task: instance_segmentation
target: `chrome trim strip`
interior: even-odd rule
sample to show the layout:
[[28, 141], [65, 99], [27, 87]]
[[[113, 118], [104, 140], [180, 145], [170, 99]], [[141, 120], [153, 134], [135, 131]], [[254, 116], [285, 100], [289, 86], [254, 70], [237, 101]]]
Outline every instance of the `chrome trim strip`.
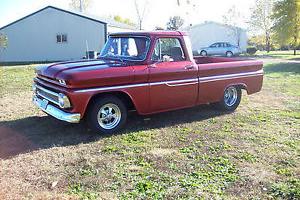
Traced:
[[49, 98], [44, 95], [43, 95], [37, 91], [36, 93], [38, 93], [36, 94], [51, 102], [57, 105], [59, 105], [59, 103]]
[[239, 73], [235, 74], [221, 75], [214, 76], [202, 77], [191, 79], [178, 80], [168, 81], [159, 82], [147, 83], [136, 84], [119, 86], [115, 86], [96, 88], [86, 89], [82, 89], [73, 91], [77, 93], [92, 92], [100, 91], [113, 90], [128, 88], [140, 87], [149, 86], [153, 86], [160, 85], [164, 84], [172, 87], [173, 86], [190, 85], [199, 83], [202, 83], [214, 81], [232, 79], [246, 77], [250, 77], [254, 76], [263, 75], [263, 70], [264, 69], [253, 72]]
[[179, 85], [183, 83], [192, 82], [196, 82], [196, 80], [198, 84], [198, 78], [193, 78], [195, 79], [186, 79], [180, 80], [166, 81], [158, 82], [150, 83], [150, 86], [160, 85], [165, 84], [169, 86], [173, 85], [172, 84], [176, 85], [177, 84]]
[[166, 83], [167, 86], [172, 87], [181, 86], [194, 85], [199, 83], [197, 82], [189, 82], [191, 83], [187, 83], [175, 84], [174, 85]]
[[45, 112], [50, 115], [60, 120], [65, 121], [71, 123], [79, 123], [80, 121], [81, 115], [78, 113], [68, 113], [61, 110], [55, 107], [50, 104], [47, 105], [45, 109], [41, 107], [42, 103], [42, 100], [36, 96], [33, 97], [33, 102], [37, 107]]
[[100, 91], [112, 90], [119, 89], [130, 88], [137, 87], [141, 87], [148, 86], [151, 84], [147, 83], [144, 83], [140, 84], [134, 84], [130, 85], [118, 86], [105, 87], [99, 88], [83, 89], [74, 91], [74, 92], [79, 93], [89, 92]]
[[37, 78], [42, 80], [45, 81], [49, 82], [60, 85], [59, 82], [45, 77], [38, 76]]
[[228, 80], [226, 79], [236, 78], [249, 77], [254, 76], [263, 75], [263, 69], [253, 72], [240, 73], [234, 74], [221, 75], [213, 76], [204, 77], [200, 77], [199, 80], [200, 83], [207, 82], [222, 80]]
[[37, 88], [44, 91], [45, 92], [50, 94], [54, 96], [57, 96], [58, 98], [58, 93], [53, 92], [38, 85], [36, 85], [36, 89]]

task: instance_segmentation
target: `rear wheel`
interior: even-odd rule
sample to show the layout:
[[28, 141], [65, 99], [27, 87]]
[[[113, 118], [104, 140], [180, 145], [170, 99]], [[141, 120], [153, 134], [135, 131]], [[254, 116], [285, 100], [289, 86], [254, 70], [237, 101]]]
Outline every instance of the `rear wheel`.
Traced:
[[127, 109], [124, 103], [118, 98], [114, 96], [105, 96], [107, 97], [100, 98], [94, 101], [94, 102], [91, 106], [88, 113], [87, 120], [89, 127], [95, 132], [99, 133], [110, 134], [119, 131], [125, 123], [127, 118]]
[[235, 86], [231, 86], [225, 89], [224, 94], [222, 100], [217, 104], [220, 109], [227, 111], [233, 111], [239, 106], [241, 99], [242, 93], [241, 89]]
[[234, 54], [230, 51], [226, 52], [226, 54], [227, 57], [232, 57], [233, 55]]
[[207, 52], [205, 51], [201, 51], [200, 54], [202, 56], [207, 56]]

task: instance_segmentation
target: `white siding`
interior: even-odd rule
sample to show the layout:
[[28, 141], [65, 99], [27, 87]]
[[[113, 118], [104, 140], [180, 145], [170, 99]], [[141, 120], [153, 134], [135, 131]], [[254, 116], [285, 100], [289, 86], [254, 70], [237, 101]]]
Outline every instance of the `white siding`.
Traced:
[[[78, 59], [84, 56], [86, 49], [86, 43], [88, 43], [89, 50], [94, 50], [99, 52], [105, 41], [105, 24], [97, 22], [78, 16], [67, 13], [50, 7], [29, 17], [15, 23], [0, 30], [0, 32], [6, 34], [8, 38], [8, 48], [1, 52], [0, 61], [5, 62], [39, 61], [50, 61], [65, 60]], [[56, 43], [56, 34], [67, 34], [67, 43]]]
[[[200, 49], [200, 48], [207, 47], [212, 44], [216, 42], [228, 42], [234, 45], [237, 45], [237, 39], [231, 34], [231, 30], [226, 26], [221, 24], [210, 22], [207, 23], [193, 26], [187, 29], [188, 32], [192, 42], [192, 47], [193, 51], [196, 51]], [[242, 30], [240, 45], [240, 48], [244, 51], [246, 50], [247, 44], [247, 36], [246, 31]]]

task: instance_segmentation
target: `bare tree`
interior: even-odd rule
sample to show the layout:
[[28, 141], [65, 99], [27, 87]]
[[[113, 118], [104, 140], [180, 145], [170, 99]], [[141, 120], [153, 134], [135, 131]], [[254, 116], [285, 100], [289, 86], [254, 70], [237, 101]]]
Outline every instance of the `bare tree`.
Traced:
[[169, 22], [167, 24], [167, 30], [177, 30], [181, 27], [183, 26], [184, 22], [184, 20], [179, 16], [173, 16], [175, 17], [170, 17]]
[[[149, 2], [148, 0], [138, 0], [134, 0], [135, 7], [138, 19], [138, 21], [139, 29], [142, 30], [142, 26], [145, 15], [146, 15], [147, 9]], [[139, 3], [137, 2], [139, 1]]]
[[252, 9], [251, 20], [248, 22], [251, 28], [255, 31], [261, 31], [264, 33], [265, 39], [265, 46], [268, 53], [270, 51], [271, 41], [271, 34], [273, 23], [273, 21], [271, 17], [272, 16], [272, 12], [274, 1], [272, 0], [256, 0], [255, 8], [254, 6]]
[[71, 8], [72, 8], [81, 12], [83, 12], [87, 10], [87, 9], [91, 4], [91, 0], [71, 0], [70, 4], [69, 4]]
[[241, 13], [237, 10], [235, 6], [233, 6], [233, 7], [229, 9], [225, 15], [223, 15], [223, 21], [225, 25], [227, 25], [230, 31], [229, 30], [229, 34], [235, 38], [237, 46], [241, 47], [240, 46], [241, 38], [243, 30], [239, 27], [241, 25], [242, 17]]

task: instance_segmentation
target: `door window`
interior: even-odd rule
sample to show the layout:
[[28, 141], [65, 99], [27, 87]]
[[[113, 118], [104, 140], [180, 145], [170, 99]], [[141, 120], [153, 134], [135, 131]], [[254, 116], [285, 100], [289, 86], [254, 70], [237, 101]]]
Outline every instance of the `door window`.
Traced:
[[163, 57], [166, 56], [170, 57], [170, 61], [181, 61], [186, 60], [185, 55], [184, 57], [183, 49], [178, 38], [161, 38], [156, 41], [156, 42], [153, 54], [152, 55], [152, 61], [163, 61]]

